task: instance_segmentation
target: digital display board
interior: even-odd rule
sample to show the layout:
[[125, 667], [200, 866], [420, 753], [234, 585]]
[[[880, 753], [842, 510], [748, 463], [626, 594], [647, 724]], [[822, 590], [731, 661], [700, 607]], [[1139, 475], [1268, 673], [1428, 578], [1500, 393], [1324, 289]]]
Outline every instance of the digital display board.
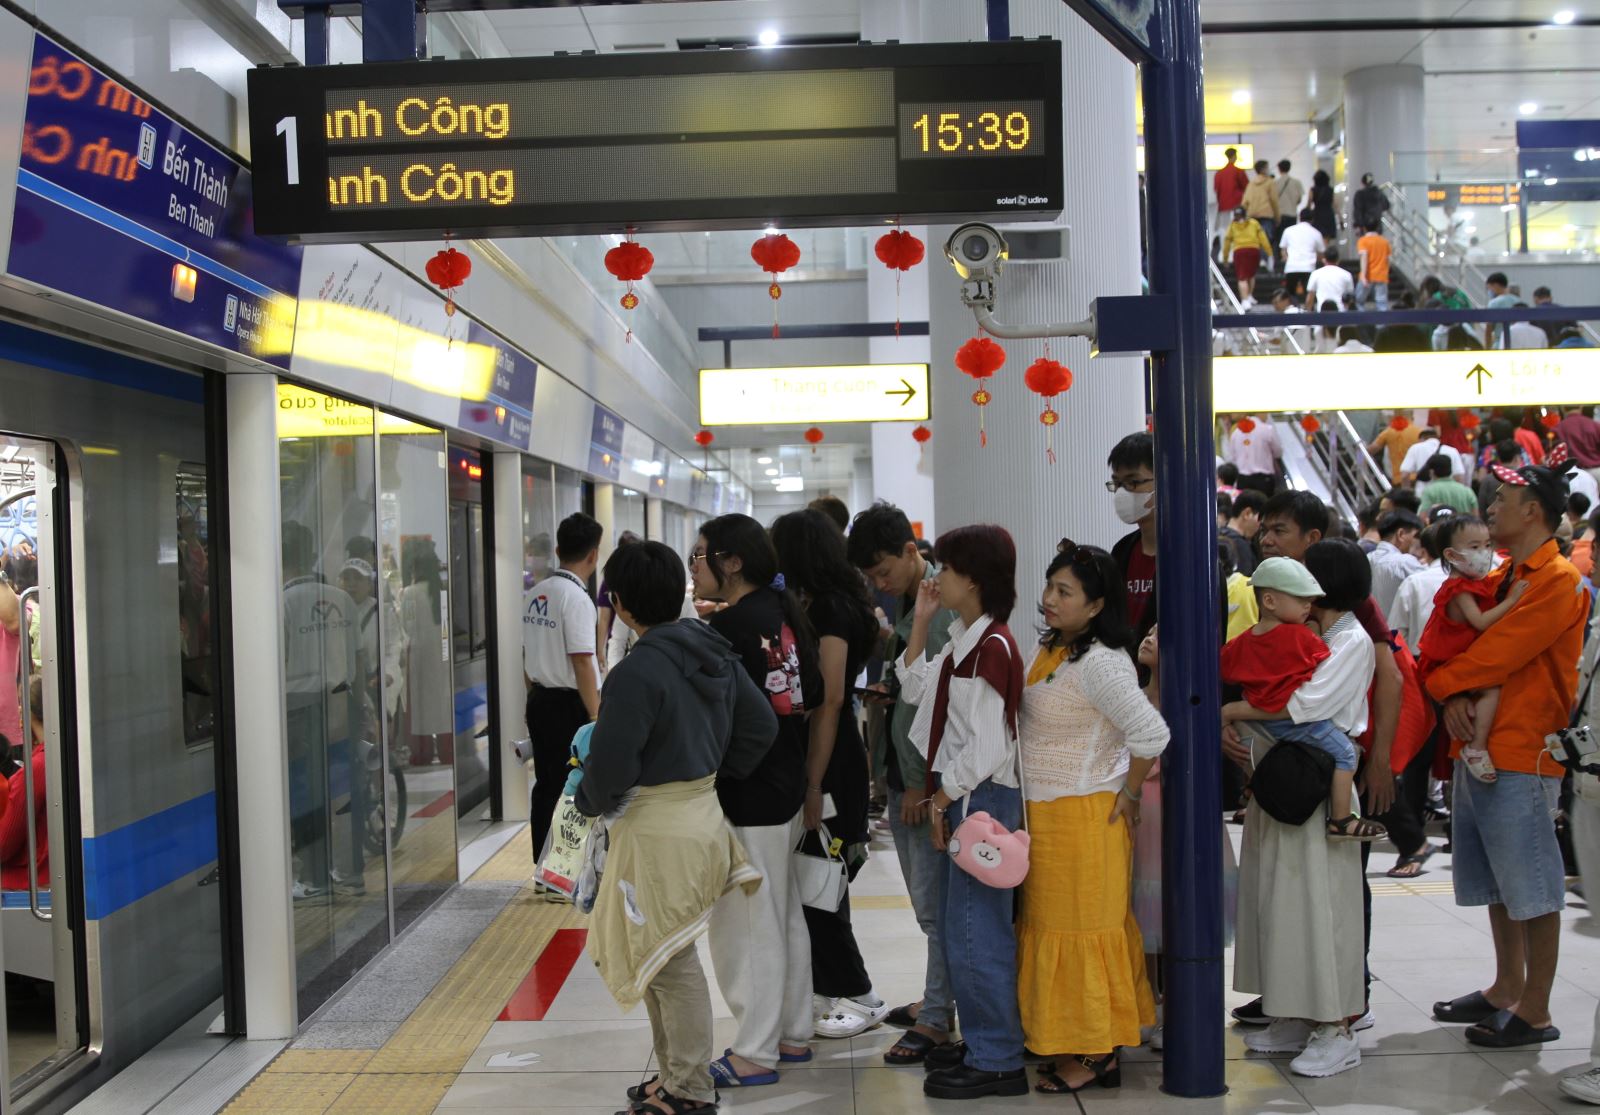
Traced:
[[1063, 206], [1060, 43], [1024, 42], [860, 46], [258, 68], [248, 75], [256, 232], [303, 242], [374, 241], [454, 235], [524, 235], [666, 229], [855, 224], [896, 217], [910, 223], [1054, 216]]

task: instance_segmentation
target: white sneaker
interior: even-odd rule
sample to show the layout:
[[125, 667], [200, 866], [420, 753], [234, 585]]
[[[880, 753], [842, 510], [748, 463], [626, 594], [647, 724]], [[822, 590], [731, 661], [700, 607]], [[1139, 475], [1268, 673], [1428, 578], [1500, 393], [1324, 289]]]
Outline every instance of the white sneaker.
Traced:
[[292, 886], [292, 900], [298, 902], [310, 901], [326, 897], [327, 892], [322, 888], [296, 879]]
[[1594, 1105], [1600, 1105], [1600, 1068], [1590, 1068], [1589, 1070], [1558, 1078], [1559, 1089], [1567, 1096]]
[[1372, 1028], [1375, 1024], [1375, 1016], [1369, 1007], [1361, 1016], [1350, 1024], [1350, 1029], [1354, 1032], [1363, 1031]]
[[1266, 1028], [1245, 1033], [1242, 1040], [1247, 1049], [1260, 1053], [1299, 1053], [1305, 1049], [1312, 1035], [1312, 1025], [1303, 1019], [1274, 1018]]
[[1164, 1048], [1164, 1027], [1159, 1024], [1150, 1028], [1146, 1037], [1145, 1046], [1154, 1052], [1161, 1052]]
[[818, 1037], [833, 1039], [848, 1038], [858, 1035], [882, 1023], [892, 1009], [886, 1002], [873, 1007], [848, 998], [840, 998], [834, 1002], [832, 1010], [815, 1021], [815, 1032]]
[[1290, 1070], [1297, 1074], [1312, 1077], [1329, 1077], [1358, 1066], [1361, 1060], [1359, 1045], [1353, 1034], [1338, 1024], [1325, 1023], [1317, 1026], [1303, 1052], [1290, 1062]]

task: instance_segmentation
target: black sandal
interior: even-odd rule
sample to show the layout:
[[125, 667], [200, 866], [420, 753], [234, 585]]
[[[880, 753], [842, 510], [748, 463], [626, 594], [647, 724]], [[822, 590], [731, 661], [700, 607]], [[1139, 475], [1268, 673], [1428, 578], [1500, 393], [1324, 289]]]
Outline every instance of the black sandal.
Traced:
[[1120, 1064], [1115, 1064], [1118, 1055], [1115, 1050], [1098, 1059], [1085, 1055], [1079, 1055], [1071, 1058], [1093, 1074], [1090, 1079], [1077, 1086], [1070, 1085], [1050, 1067], [1041, 1066], [1041, 1075], [1034, 1091], [1047, 1095], [1074, 1094], [1096, 1084], [1103, 1088], [1119, 1088], [1121, 1084]]
[[671, 1115], [688, 1115], [693, 1112], [713, 1112], [717, 1110], [718, 1105], [715, 1101], [708, 1103], [683, 1099], [666, 1092], [663, 1087], [647, 1100], [634, 1103], [625, 1111], [616, 1112], [615, 1115], [664, 1115], [660, 1108], [652, 1106], [652, 1102], [665, 1103], [667, 1111]]
[[[884, 1021], [890, 1025], [905, 1029], [910, 1029], [916, 1025], [920, 1011], [921, 1003], [917, 1002], [896, 1007], [887, 1015]], [[913, 1008], [916, 1008], [918, 1013], [913, 1013]]]
[[645, 1103], [654, 1098], [656, 1093], [660, 1091], [662, 1078], [658, 1075], [647, 1081], [627, 1089], [626, 1096], [630, 1103], [636, 1106]]
[[885, 1064], [899, 1067], [921, 1065], [930, 1051], [948, 1043], [938, 1041], [927, 1035], [914, 1030], [907, 1030], [893, 1046], [882, 1055]]
[[1330, 841], [1348, 841], [1365, 842], [1378, 840], [1387, 836], [1387, 830], [1382, 824], [1359, 817], [1354, 812], [1341, 819], [1337, 820], [1330, 818], [1327, 824], [1327, 836]]
[[[1387, 877], [1401, 879], [1417, 878], [1424, 873], [1423, 867], [1430, 858], [1439, 851], [1439, 846], [1428, 843], [1420, 851], [1400, 858], [1393, 867], [1386, 872]], [[1406, 871], [1407, 867], [1416, 867], [1414, 871]]]

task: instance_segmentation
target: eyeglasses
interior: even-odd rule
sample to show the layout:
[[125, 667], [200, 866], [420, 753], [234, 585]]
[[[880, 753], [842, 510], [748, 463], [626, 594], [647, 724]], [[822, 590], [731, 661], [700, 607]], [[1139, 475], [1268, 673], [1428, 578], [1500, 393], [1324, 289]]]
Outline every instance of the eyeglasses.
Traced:
[[[705, 562], [708, 556], [707, 552], [697, 550], [691, 553], [690, 558], [690, 565], [693, 566]], [[716, 557], [720, 558], [728, 556], [728, 552], [724, 551], [715, 553]]]
[[1150, 491], [1155, 483], [1154, 477], [1127, 481], [1109, 480], [1105, 482], [1105, 490], [1109, 493], [1115, 493], [1119, 488], [1138, 494]]

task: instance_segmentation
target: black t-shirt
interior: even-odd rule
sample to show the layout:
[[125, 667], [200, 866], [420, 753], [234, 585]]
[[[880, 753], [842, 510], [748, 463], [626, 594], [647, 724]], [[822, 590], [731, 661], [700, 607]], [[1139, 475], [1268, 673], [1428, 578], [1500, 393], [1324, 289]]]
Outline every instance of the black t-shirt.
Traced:
[[[859, 729], [854, 698], [848, 695], [839, 713], [839, 724], [832, 755], [822, 783], [825, 794], [832, 796], [837, 815], [825, 821], [831, 835], [849, 843], [862, 843], [869, 839], [867, 813], [870, 795], [870, 771], [865, 747]], [[877, 621], [868, 608], [840, 596], [824, 596], [811, 601], [807, 614], [819, 641], [830, 635], [844, 640], [848, 648], [843, 682], [848, 694], [875, 644]], [[822, 698], [820, 689], [813, 705], [820, 705]]]
[[799, 659], [794, 634], [784, 622], [781, 600], [773, 590], [762, 588], [748, 594], [739, 602], [709, 617], [709, 625], [731, 643], [752, 680], [768, 697], [780, 725], [774, 743], [756, 771], [744, 780], [718, 776], [717, 795], [730, 822], [740, 828], [787, 824], [803, 806], [805, 787], [804, 759], [807, 737]]

